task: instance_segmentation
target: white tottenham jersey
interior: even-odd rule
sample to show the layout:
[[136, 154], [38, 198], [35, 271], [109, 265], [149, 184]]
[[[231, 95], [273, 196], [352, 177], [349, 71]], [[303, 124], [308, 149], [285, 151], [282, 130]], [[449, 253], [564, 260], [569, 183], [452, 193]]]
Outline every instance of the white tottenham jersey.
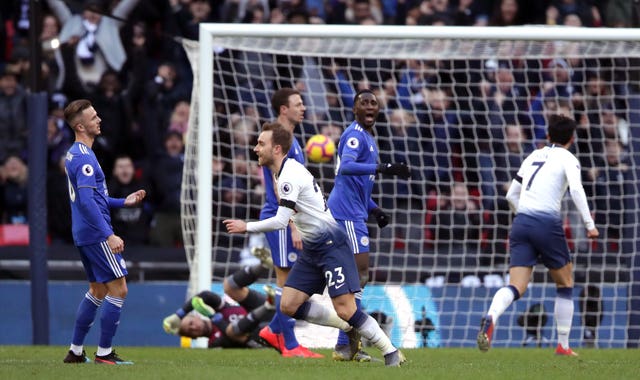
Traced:
[[285, 159], [276, 182], [279, 199], [279, 207], [276, 216], [257, 222], [251, 222], [247, 224], [247, 232], [264, 232], [285, 227], [290, 217], [293, 221], [303, 240], [312, 241], [321, 235], [332, 226], [338, 226], [326, 204], [323, 193], [312, 174], [300, 163], [291, 159]]
[[593, 228], [594, 224], [589, 210], [581, 180], [580, 164], [575, 156], [563, 147], [553, 145], [538, 149], [530, 154], [523, 162], [517, 174], [522, 180], [519, 198], [516, 206], [517, 212], [532, 215], [539, 213], [550, 214], [560, 216], [561, 202], [568, 188], [570, 188], [572, 198], [577, 208], [580, 212], [587, 228]]

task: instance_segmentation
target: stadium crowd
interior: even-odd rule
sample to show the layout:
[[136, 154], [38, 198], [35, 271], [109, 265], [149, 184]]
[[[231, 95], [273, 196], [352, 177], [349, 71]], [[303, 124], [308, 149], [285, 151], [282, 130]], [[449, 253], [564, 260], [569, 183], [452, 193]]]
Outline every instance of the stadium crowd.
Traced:
[[[387, 70], [371, 67], [372, 62], [349, 62], [337, 59], [324, 63], [320, 74], [335, 86], [325, 88], [326, 113], [307, 115], [301, 133], [306, 136], [323, 131], [336, 137], [352, 118], [349, 112], [354, 92], [366, 86], [373, 88], [382, 105], [377, 129], [382, 161], [405, 161], [422, 170], [415, 181], [382, 184], [377, 193], [397, 195], [392, 199], [381, 196], [381, 207], [425, 211], [401, 216], [408, 222], [387, 233], [393, 250], [408, 241], [424, 241], [455, 258], [457, 252], [478, 252], [477, 257], [464, 255], [469, 265], [505, 262], [496, 252], [503, 252], [510, 218], [503, 195], [520, 162], [535, 147], [545, 143], [545, 116], [558, 111], [573, 115], [579, 123], [576, 153], [581, 162], [588, 198], [595, 201], [596, 221], [603, 231], [606, 250], [620, 250], [626, 195], [632, 193], [629, 154], [631, 116], [624, 95], [637, 91], [637, 70], [619, 70], [614, 59], [595, 62], [569, 55], [564, 59], [467, 61], [468, 70], [456, 70], [459, 61], [375, 61]], [[589, 27], [639, 27], [640, 7], [631, 0], [531, 0], [287, 0], [98, 0], [76, 1], [48, 0], [43, 3], [41, 40], [43, 89], [49, 94], [48, 153], [49, 239], [71, 243], [69, 208], [63, 160], [74, 136], [62, 119], [62, 110], [70, 99], [88, 98], [102, 117], [102, 134], [93, 147], [108, 178], [109, 191], [119, 197], [137, 188], [147, 188], [149, 198], [137, 208], [117, 210], [112, 216], [114, 227], [126, 242], [162, 246], [180, 245], [180, 192], [185, 135], [188, 125], [192, 75], [185, 53], [173, 36], [197, 40], [199, 22], [349, 24], [500, 26], [538, 24]], [[25, 97], [29, 89], [29, 0], [6, 0], [0, 7], [0, 223], [28, 223], [26, 184], [28, 179], [26, 106]], [[216, 160], [217, 184], [226, 189], [254, 189], [250, 192], [226, 191], [222, 196], [228, 206], [235, 197], [261, 196], [249, 153], [246, 160], [236, 159], [233, 169]], [[258, 126], [272, 117], [266, 98], [251, 115], [246, 112], [219, 122], [231, 125], [230, 139], [251, 151]], [[275, 85], [300, 88], [301, 72], [294, 72]], [[260, 210], [228, 210], [220, 213], [242, 218]], [[463, 247], [451, 236], [463, 236], [472, 247]], [[245, 171], [250, 181], [229, 174]], [[240, 103], [250, 100], [240, 89]], [[331, 191], [329, 179], [324, 191]], [[398, 207], [399, 201], [412, 207]]]

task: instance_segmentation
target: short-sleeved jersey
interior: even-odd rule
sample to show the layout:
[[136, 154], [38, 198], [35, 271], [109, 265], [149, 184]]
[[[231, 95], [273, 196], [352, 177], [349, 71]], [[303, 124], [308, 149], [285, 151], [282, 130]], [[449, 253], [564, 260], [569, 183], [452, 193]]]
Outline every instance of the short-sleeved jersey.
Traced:
[[[68, 150], [65, 161], [65, 167], [68, 179], [69, 192], [72, 215], [72, 235], [76, 246], [81, 246], [103, 242], [113, 233], [111, 222], [107, 188], [104, 174], [94, 153], [89, 147], [79, 142], [75, 142]], [[92, 195], [98, 210], [85, 211], [79, 206], [78, 189], [83, 187], [93, 189]], [[99, 225], [91, 222], [86, 212], [96, 212], [106, 223]]]
[[[260, 219], [266, 219], [275, 215], [278, 208], [278, 200], [274, 188], [272, 171], [265, 166], [263, 166], [263, 173], [265, 185], [265, 204], [264, 204], [260, 214]], [[305, 161], [303, 150], [296, 138], [294, 138], [290, 149], [287, 155], [288, 158], [291, 158], [304, 165]]]
[[323, 193], [312, 174], [300, 163], [291, 159], [285, 158], [277, 178], [278, 193], [280, 200], [280, 205], [295, 210], [292, 219], [304, 242], [314, 242], [331, 228], [337, 226], [337, 223], [333, 217], [326, 204]]
[[378, 150], [374, 137], [355, 121], [343, 132], [339, 141], [334, 187], [328, 199], [328, 206], [335, 218], [341, 220], [368, 220], [368, 205], [371, 195], [375, 178], [375, 174], [355, 175], [339, 175], [338, 171], [340, 163], [349, 157], [358, 163], [371, 164], [377, 164], [378, 158]]
[[551, 145], [535, 150], [523, 162], [517, 174], [522, 180], [522, 188], [519, 200], [517, 213], [522, 213], [530, 215], [541, 214], [547, 214], [560, 217], [561, 202], [568, 188], [577, 189], [582, 189], [580, 165], [576, 157], [570, 152], [562, 147]]

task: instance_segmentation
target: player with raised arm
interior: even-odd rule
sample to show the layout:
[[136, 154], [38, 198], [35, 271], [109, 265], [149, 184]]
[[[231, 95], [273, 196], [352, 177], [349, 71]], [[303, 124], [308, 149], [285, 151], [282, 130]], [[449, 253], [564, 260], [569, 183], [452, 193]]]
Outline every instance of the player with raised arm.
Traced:
[[526, 290], [534, 267], [539, 260], [544, 264], [556, 284], [557, 292], [554, 308], [558, 344], [555, 353], [559, 355], [578, 356], [569, 346], [569, 337], [574, 309], [572, 294], [573, 290], [572, 263], [563, 227], [561, 212], [561, 202], [568, 188], [574, 203], [582, 218], [587, 230], [587, 236], [593, 239], [600, 235], [593, 221], [581, 181], [580, 165], [576, 158], [568, 149], [573, 142], [576, 123], [573, 119], [560, 115], [554, 115], [549, 118], [548, 135], [549, 145], [536, 150], [524, 160], [516, 176], [512, 181], [506, 196], [511, 208], [516, 214], [512, 224], [509, 240], [510, 254], [509, 285], [498, 290], [494, 296], [487, 314], [482, 318], [480, 330], [477, 337], [478, 349], [486, 352], [490, 347], [493, 333], [497, 320], [510, 304], [521, 297]]
[[[369, 89], [362, 89], [354, 97], [353, 112], [356, 118], [341, 135], [338, 148], [335, 183], [327, 203], [332, 214], [342, 227], [347, 235], [349, 244], [354, 255], [358, 269], [361, 289], [365, 287], [369, 279], [369, 235], [366, 223], [370, 213], [375, 216], [378, 225], [381, 229], [389, 223], [389, 217], [371, 198], [376, 173], [396, 175], [405, 179], [410, 177], [410, 168], [403, 163], [395, 164], [378, 164], [378, 148], [373, 135], [373, 129], [381, 107], [374, 93]], [[363, 351], [351, 352], [348, 337], [344, 332], [340, 332], [333, 354], [334, 360], [345, 361], [370, 361], [371, 357]], [[361, 304], [362, 292], [357, 292], [355, 296], [357, 307]]]
[[[264, 327], [260, 333], [260, 337], [277, 350], [285, 357], [307, 357], [318, 358], [323, 356], [310, 350], [299, 344], [294, 332], [295, 320], [281, 313], [279, 307], [281, 292], [290, 270], [296, 261], [302, 247], [301, 240], [295, 229], [289, 226], [285, 229], [266, 232], [265, 236], [270, 248], [276, 276], [276, 313], [270, 324]], [[288, 157], [301, 163], [305, 163], [303, 149], [293, 135], [294, 130], [297, 124], [301, 123], [304, 117], [305, 108], [302, 97], [298, 91], [291, 88], [286, 87], [275, 91], [271, 99], [271, 105], [277, 117], [277, 122], [284, 126], [291, 134], [291, 147], [287, 154]], [[265, 185], [265, 201], [260, 214], [260, 220], [268, 219], [276, 214], [278, 207], [278, 199], [273, 180], [273, 174], [268, 167], [263, 166], [263, 174]]]
[[[292, 220], [303, 242], [303, 248], [296, 263], [291, 270], [283, 289], [280, 308], [287, 315], [314, 323], [338, 328], [349, 333], [352, 350], [358, 350], [359, 334], [370, 340], [384, 354], [386, 366], [398, 366], [405, 361], [404, 356], [391, 342], [374, 318], [357, 308], [354, 294], [360, 290], [359, 279], [355, 260], [347, 241], [346, 235], [333, 217], [327, 206], [322, 192], [313, 176], [302, 164], [287, 157], [291, 142], [291, 132], [278, 123], [268, 123], [263, 126], [255, 149], [260, 165], [269, 167], [273, 173], [280, 201], [276, 216], [256, 222], [248, 222], [230, 219], [223, 221], [229, 233], [262, 232], [284, 229]], [[314, 294], [322, 294], [326, 286], [335, 310], [307, 300]]]
[[102, 306], [100, 339], [94, 362], [104, 364], [134, 364], [120, 358], [112, 348], [112, 340], [116, 332], [125, 298], [128, 291], [125, 277], [128, 272], [123, 258], [124, 242], [119, 236], [115, 235], [111, 225], [110, 208], [135, 206], [143, 200], [146, 194], [145, 190], [139, 190], [123, 198], [113, 198], [109, 197], [104, 174], [95, 155], [91, 149], [96, 137], [101, 134], [100, 119], [90, 101], [81, 99], [70, 103], [64, 110], [65, 119], [75, 133], [75, 141], [66, 154], [65, 167], [67, 173], [72, 216], [72, 234], [89, 282], [89, 289], [78, 307], [72, 341], [69, 352], [64, 359], [64, 363], [84, 363], [89, 361], [83, 349], [83, 342], [96, 316], [98, 307]]

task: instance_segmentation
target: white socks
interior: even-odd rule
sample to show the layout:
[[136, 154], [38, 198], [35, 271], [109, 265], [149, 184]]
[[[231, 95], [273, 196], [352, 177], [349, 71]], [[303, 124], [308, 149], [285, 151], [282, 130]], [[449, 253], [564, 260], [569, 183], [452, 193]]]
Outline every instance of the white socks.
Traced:
[[569, 348], [569, 334], [571, 329], [574, 310], [574, 304], [572, 299], [570, 299], [559, 297], [555, 298], [554, 314], [558, 338], [558, 343], [565, 349]]
[[497, 320], [514, 300], [515, 297], [513, 291], [508, 287], [504, 287], [499, 289], [494, 296], [488, 312], [488, 313], [493, 319], [493, 323], [495, 324]]

